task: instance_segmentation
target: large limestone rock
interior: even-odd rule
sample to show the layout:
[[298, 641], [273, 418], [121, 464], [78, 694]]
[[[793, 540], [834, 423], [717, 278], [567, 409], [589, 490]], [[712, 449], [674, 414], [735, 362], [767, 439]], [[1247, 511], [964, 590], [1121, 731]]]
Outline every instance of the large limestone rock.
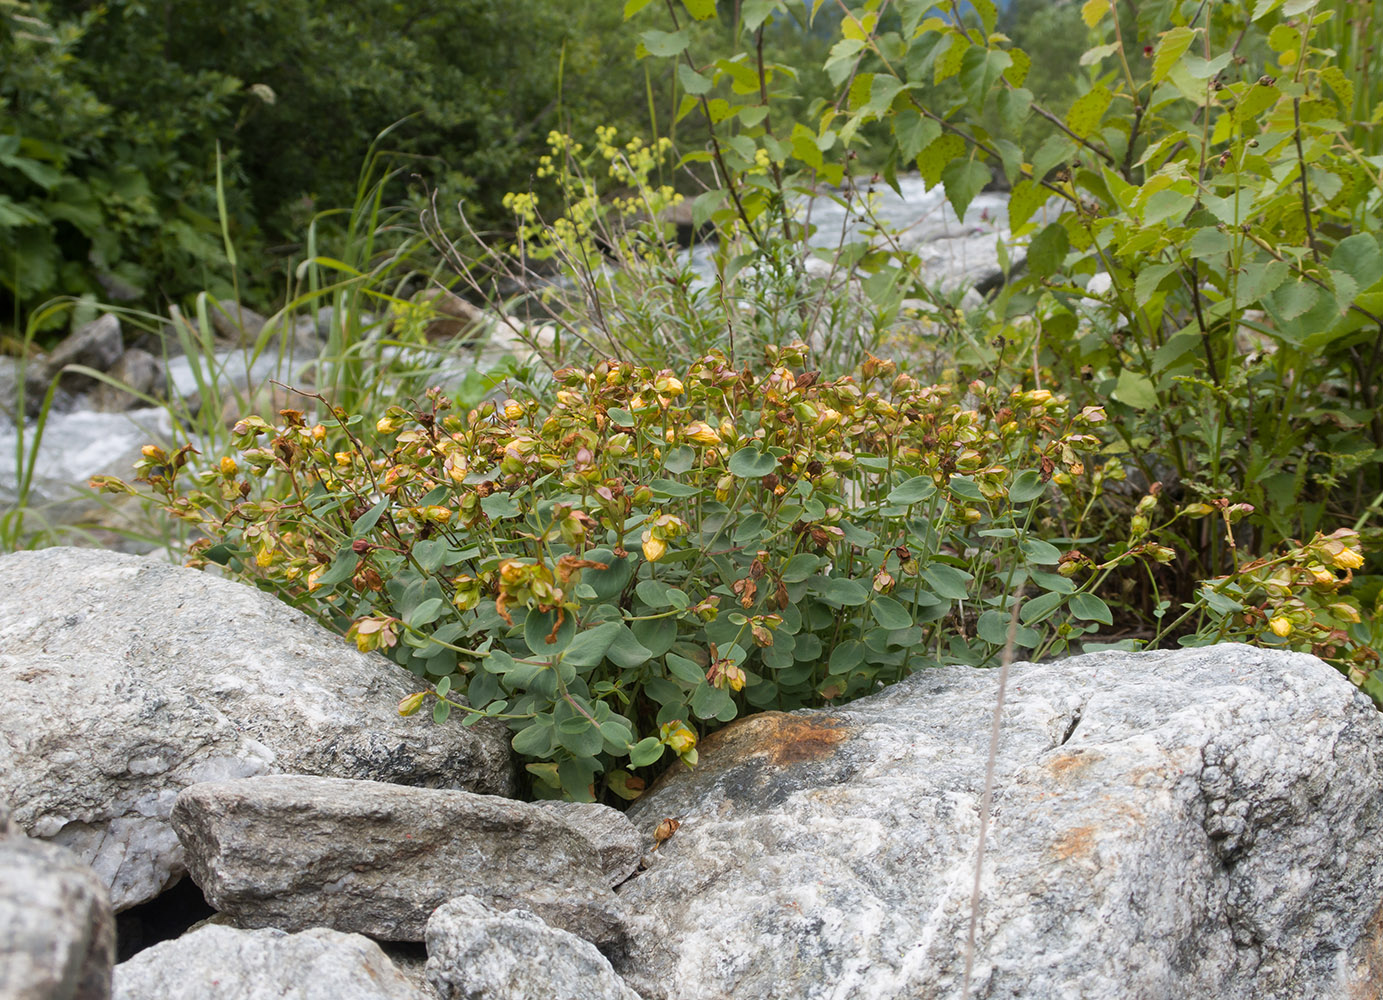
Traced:
[[281, 772], [322, 774], [508, 794], [514, 785], [507, 733], [499, 726], [437, 726], [397, 716], [397, 701], [417, 688], [413, 676], [378, 656], [363, 654], [275, 598], [242, 584], [149, 559], [90, 550], [50, 549], [0, 556], [0, 799], [12, 803], [14, 818], [29, 834], [65, 844], [94, 867], [110, 888], [116, 910], [153, 898], [183, 872], [182, 849], [167, 819], [179, 790], [198, 781]]
[[388, 940], [421, 941], [432, 910], [456, 895], [474, 895], [503, 910], [520, 906], [535, 911], [550, 923], [613, 951], [622, 947], [630, 934], [626, 910], [609, 887], [610, 877], [597, 847], [558, 812], [514, 800], [455, 791], [410, 788], [373, 782], [281, 775], [199, 784], [179, 795], [171, 820], [186, 849], [188, 869], [210, 903], [240, 925], [292, 929], [323, 925]]
[[474, 897], [459, 897], [438, 908], [426, 925], [427, 977], [443, 1000], [641, 1000], [614, 971], [606, 958], [590, 943], [547, 924], [528, 910], [495, 911]]
[[111, 972], [115, 957], [115, 924], [107, 890], [95, 873], [68, 850], [11, 833], [0, 816], [0, 996], [8, 1000], [106, 1000], [110, 995]]
[[[1167, 653], [1086, 655], [1055, 664], [1014, 666], [1005, 709], [981, 899], [971, 998], [1098, 999], [1213, 997], [1222, 1000], [1374, 997], [1383, 985], [1383, 716], [1333, 669], [1311, 656], [1229, 646]], [[957, 998], [961, 993], [981, 799], [998, 672], [956, 667], [923, 671], [893, 688], [839, 710], [753, 716], [706, 740], [696, 770], [676, 769], [630, 811], [646, 832], [666, 816], [681, 819], [680, 829], [655, 852], [653, 867], [620, 887], [625, 902], [662, 920], [661, 933], [638, 938], [617, 970], [648, 998]]]
[[365, 937], [318, 927], [295, 935], [274, 929], [245, 930], [212, 924], [145, 950], [115, 968], [113, 1000], [349, 1000], [427, 1000], [424, 995], [399, 972], [376, 944]]

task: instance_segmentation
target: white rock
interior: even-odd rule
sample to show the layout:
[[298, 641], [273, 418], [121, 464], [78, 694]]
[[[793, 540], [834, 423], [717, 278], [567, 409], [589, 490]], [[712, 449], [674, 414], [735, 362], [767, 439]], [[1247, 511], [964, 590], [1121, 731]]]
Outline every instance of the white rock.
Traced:
[[111, 970], [115, 959], [115, 925], [108, 893], [98, 876], [69, 851], [16, 834], [5, 836], [6, 824], [0, 819], [0, 996], [7, 1000], [106, 1000], [110, 995]]
[[428, 922], [426, 936], [428, 956], [426, 971], [429, 981], [444, 1000], [641, 1000], [619, 977], [602, 954], [589, 943], [569, 933], [549, 926], [535, 915], [521, 908], [498, 913], [476, 898], [461, 896], [439, 907]]
[[167, 819], [180, 789], [197, 782], [267, 773], [308, 773], [507, 793], [514, 787], [507, 731], [498, 726], [442, 726], [397, 716], [397, 701], [418, 689], [415, 677], [377, 655], [366, 655], [272, 596], [242, 584], [161, 562], [101, 551], [57, 548], [0, 556], [0, 733], [0, 799], [10, 802], [16, 822], [30, 834], [68, 845], [104, 877], [117, 911], [153, 897], [183, 874], [182, 850]]
[[[1202, 998], [1350, 998], [1378, 992], [1383, 885], [1383, 716], [1334, 669], [1310, 656], [1233, 645], [1165, 653], [1100, 653], [1049, 664], [1015, 665], [1006, 703], [981, 901], [972, 998]], [[697, 769], [673, 773], [629, 813], [647, 833], [664, 817], [679, 818], [681, 828], [655, 852], [653, 867], [620, 886], [620, 896], [664, 927], [636, 942], [616, 969], [647, 997], [704, 998], [959, 998], [997, 670], [927, 669], [887, 691], [840, 709], [750, 717], [705, 740]]]
[[209, 924], [182, 937], [150, 947], [114, 969], [113, 1000], [425, 1000], [425, 996], [402, 975], [372, 940], [319, 927], [292, 935], [276, 929], [246, 930]]

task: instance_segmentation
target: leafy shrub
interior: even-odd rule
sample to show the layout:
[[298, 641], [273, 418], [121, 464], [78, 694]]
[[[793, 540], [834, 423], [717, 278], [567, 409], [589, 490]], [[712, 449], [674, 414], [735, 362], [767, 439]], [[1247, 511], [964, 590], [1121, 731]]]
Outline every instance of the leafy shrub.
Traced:
[[[285, 409], [279, 427], [249, 417], [234, 428], [240, 452], [201, 472], [185, 472], [190, 446], [171, 455], [151, 446], [139, 467], [174, 516], [196, 523], [210, 536], [192, 547], [194, 565], [214, 559], [276, 591], [369, 650], [380, 650], [434, 684], [435, 717], [504, 718], [537, 780], [574, 798], [589, 798], [598, 784], [632, 798], [643, 783], [628, 770], [655, 766], [668, 749], [693, 764], [698, 731], [753, 709], [788, 709], [856, 698], [927, 664], [991, 662], [1009, 640], [1035, 657], [1058, 653], [1114, 621], [1099, 588], [1119, 565], [1164, 562], [1175, 554], [1156, 541], [1157, 490], [1137, 501], [1121, 541], [1058, 548], [1047, 537], [1078, 538], [1101, 487], [1118, 485], [1117, 464], [1093, 475], [1094, 493], [1077, 485], [1089, 455], [1106, 442], [1104, 413], [1042, 390], [1004, 392], [987, 384], [923, 386], [889, 362], [868, 359], [855, 377], [826, 380], [800, 368], [804, 346], [775, 349], [762, 376], [710, 355], [678, 374], [614, 362], [558, 371], [552, 402], [525, 395], [459, 413], [434, 389], [421, 409], [389, 408], [375, 425], [337, 410], [331, 429]], [[1312, 556], [1332, 566], [1358, 565], [1349, 538], [1318, 542]], [[1286, 608], [1263, 618], [1275, 632], [1295, 614]], [[1215, 597], [1233, 582], [1242, 598], [1258, 577], [1212, 586]], [[422, 692], [400, 707], [415, 712], [425, 699]], [[1167, 522], [1205, 511], [1172, 511]], [[1243, 632], [1226, 617], [1219, 632]]]
[[[177, 295], [200, 286], [222, 295], [229, 292], [212, 182], [217, 150], [209, 130], [231, 118], [245, 97], [234, 82], [210, 75], [196, 80], [178, 100], [170, 101], [172, 119], [157, 135], [134, 132], [107, 101], [102, 83], [77, 56], [101, 16], [100, 10], [59, 19], [47, 3], [7, 0], [0, 9], [0, 315], [24, 329], [30, 308], [56, 295], [146, 298], [160, 282]], [[205, 139], [197, 148], [186, 144], [189, 129]], [[165, 75], [160, 72], [141, 79], [142, 86]]]
[[[1102, 452], [1144, 483], [1161, 482], [1179, 503], [1247, 505], [1253, 511], [1228, 535], [1186, 518], [1161, 540], [1181, 555], [1162, 575], [1158, 596], [1126, 579], [1128, 611], [1153, 624], [1162, 600], [1193, 601], [1198, 581], [1235, 573], [1247, 553], [1270, 559], [1340, 527], [1362, 528], [1380, 509], [1383, 432], [1376, 395], [1383, 357], [1383, 255], [1376, 237], [1383, 184], [1369, 154], [1378, 138], [1378, 82], [1360, 40], [1375, 16], [1350, 0], [1206, 4], [1165, 1], [1131, 7], [1091, 0], [1078, 9], [1089, 35], [1069, 106], [1047, 107], [1029, 87], [1033, 60], [1000, 32], [996, 6], [906, 2], [849, 6], [824, 68], [839, 89], [833, 101], [817, 104], [786, 133], [763, 123], [764, 92], [787, 75], [762, 69], [756, 87], [739, 78], [755, 64], [751, 44], [722, 57], [700, 55], [672, 13], [642, 36], [651, 53], [676, 60], [687, 90], [680, 111], [703, 124], [710, 155], [722, 169], [724, 184], [699, 198], [696, 207], [751, 256], [782, 219], [771, 209], [841, 178], [858, 151], [884, 160], [883, 177], [912, 164], [961, 214], [997, 171], [1012, 185], [1008, 224], [1026, 257], [989, 305], [938, 327], [936, 348], [963, 373], [1019, 384], [1056, 385], [1079, 404], [1105, 407], [1117, 439]], [[925, 277], [881, 235], [870, 249], [905, 295], [928, 297]], [[768, 0], [743, 7], [744, 35], [795, 13], [795, 5]], [[754, 175], [765, 155], [776, 168], [768, 177]], [[810, 220], [789, 219], [788, 227], [802, 233]], [[944, 316], [950, 303], [930, 296]]]

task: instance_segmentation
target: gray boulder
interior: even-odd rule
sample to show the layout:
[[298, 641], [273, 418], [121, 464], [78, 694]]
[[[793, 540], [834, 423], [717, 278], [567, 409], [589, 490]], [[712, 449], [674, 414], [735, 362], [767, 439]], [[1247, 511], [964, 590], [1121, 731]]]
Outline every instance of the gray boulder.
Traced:
[[590, 943], [549, 925], [528, 910], [495, 911], [476, 898], [462, 896], [442, 905], [426, 923], [427, 977], [443, 1000], [641, 1000], [613, 970], [608, 960]]
[[[77, 364], [99, 371], [106, 372], [113, 368], [124, 352], [123, 335], [118, 317], [113, 314], [106, 314], [80, 327], [56, 345], [46, 358], [46, 364], [50, 374], [55, 374], [66, 365]], [[90, 378], [73, 375], [73, 380], [80, 383], [84, 378], [88, 385]]]
[[651, 846], [624, 813], [601, 804], [550, 800], [533, 803], [536, 806], [553, 811], [569, 826], [585, 838], [596, 850], [609, 884], [612, 888], [623, 882], [636, 870], [647, 847]]
[[625, 909], [612, 891], [597, 848], [553, 811], [514, 800], [459, 791], [411, 788], [375, 782], [282, 775], [198, 784], [180, 793], [171, 820], [186, 850], [187, 867], [210, 904], [242, 926], [274, 926], [292, 930], [319, 924], [388, 940], [421, 941], [431, 912], [456, 895], [475, 895], [502, 910], [524, 906], [553, 924], [611, 950], [622, 948], [630, 932]]
[[273, 929], [249, 930], [210, 925], [147, 949], [115, 968], [113, 991], [114, 1000], [351, 1000], [426, 1000], [424, 995], [404, 977], [375, 943], [364, 937], [319, 927], [295, 934]]
[[115, 924], [107, 889], [95, 873], [68, 850], [13, 834], [0, 817], [0, 923], [0, 996], [8, 1000], [106, 1000], [110, 995], [111, 972], [115, 957]]
[[[1383, 865], [1383, 716], [1335, 670], [1311, 656], [1230, 645], [1177, 652], [1092, 654], [1050, 664], [1014, 666], [1005, 709], [979, 915], [971, 998], [1234, 999], [1374, 997], [1383, 978]], [[646, 996], [665, 998], [953, 998], [961, 995], [981, 799], [998, 671], [956, 667], [925, 670], [886, 691], [841, 709], [753, 716], [705, 740], [696, 770], [676, 769], [632, 808], [630, 817], [647, 832], [667, 816], [682, 822], [645, 872], [620, 887], [627, 904], [662, 921], [661, 935], [638, 936], [617, 970]]]
[[324, 774], [507, 794], [514, 789], [508, 734], [500, 725], [438, 726], [398, 716], [397, 702], [418, 688], [413, 676], [377, 655], [362, 654], [300, 613], [255, 588], [163, 562], [101, 551], [58, 548], [0, 556], [0, 733], [0, 799], [11, 802], [15, 819], [29, 834], [65, 844], [94, 867], [109, 887], [117, 911], [152, 898], [183, 874], [182, 849], [167, 819], [179, 790], [198, 781], [280, 772]]
[[137, 407], [143, 402], [136, 393], [157, 398], [163, 395], [166, 384], [164, 363], [147, 351], [139, 348], [131, 348], [125, 352], [110, 370], [110, 375], [120, 383], [120, 387], [105, 383], [98, 384], [90, 394], [89, 403], [96, 411], [117, 412]]
[[266, 325], [265, 317], [253, 310], [231, 299], [215, 302], [208, 311], [212, 326], [218, 336], [235, 345], [252, 345], [258, 340]]

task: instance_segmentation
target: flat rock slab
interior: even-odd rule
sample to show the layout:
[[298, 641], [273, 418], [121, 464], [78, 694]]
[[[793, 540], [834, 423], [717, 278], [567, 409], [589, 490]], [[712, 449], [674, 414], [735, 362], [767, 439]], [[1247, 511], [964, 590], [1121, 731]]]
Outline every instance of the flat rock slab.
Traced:
[[318, 928], [295, 934], [273, 929], [247, 930], [211, 925], [144, 950], [114, 970], [113, 1000], [392, 1000], [427, 1000], [426, 996], [405, 978], [374, 942], [362, 936]]
[[[1383, 716], [1335, 670], [1311, 656], [1230, 645], [1166, 653], [1100, 653], [1043, 665], [1015, 664], [1007, 694], [983, 881], [971, 997], [1100, 1000], [1348, 998], [1382, 995], [1383, 968]], [[638, 937], [616, 969], [646, 997], [916, 1000], [961, 996], [979, 817], [999, 671], [947, 668], [923, 671], [893, 688], [839, 710], [753, 716], [705, 740], [696, 770], [676, 770], [636, 804], [629, 815], [648, 833], [665, 817], [680, 818], [680, 829], [655, 852], [652, 867], [620, 887], [627, 904], [662, 921], [658, 932]]]
[[320, 924], [388, 940], [422, 941], [429, 916], [441, 904], [459, 895], [473, 895], [500, 909], [527, 907], [550, 923], [613, 951], [620, 950], [630, 934], [626, 909], [611, 889], [606, 867], [595, 844], [553, 810], [505, 798], [362, 781], [283, 775], [204, 783], [181, 792], [171, 818], [186, 849], [188, 868], [210, 904], [243, 926], [297, 929]]
[[0, 556], [0, 799], [11, 803], [14, 821], [30, 834], [69, 846], [104, 878], [117, 911], [152, 898], [182, 875], [182, 850], [167, 820], [178, 791], [199, 781], [280, 772], [322, 774], [507, 794], [513, 791], [513, 767], [507, 732], [498, 724], [438, 726], [397, 716], [397, 702], [418, 687], [413, 675], [380, 657], [361, 653], [299, 612], [249, 586], [154, 560], [94, 550], [58, 548]]
[[115, 923], [106, 888], [94, 872], [68, 850], [19, 835], [0, 836], [0, 996], [7, 1000], [108, 1000], [110, 993], [111, 973], [115, 958]]
[[613, 970], [608, 960], [589, 942], [550, 926], [528, 910], [496, 911], [474, 897], [460, 897], [441, 906], [428, 921], [426, 932], [428, 981], [443, 1000], [641, 1000]]

